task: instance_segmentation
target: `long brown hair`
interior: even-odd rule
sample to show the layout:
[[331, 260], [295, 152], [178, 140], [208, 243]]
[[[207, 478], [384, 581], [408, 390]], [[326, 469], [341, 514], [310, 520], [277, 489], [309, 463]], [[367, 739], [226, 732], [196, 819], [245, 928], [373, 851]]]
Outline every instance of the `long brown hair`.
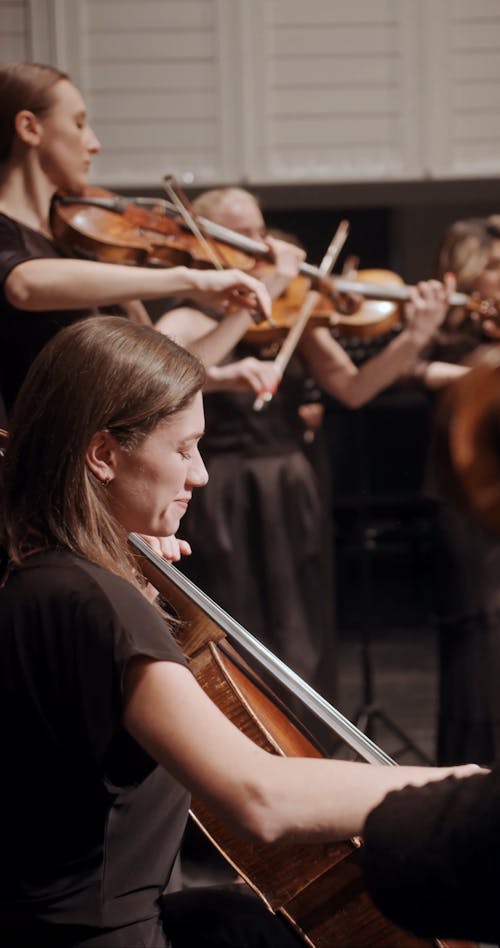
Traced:
[[26, 109], [39, 116], [50, 109], [53, 103], [53, 90], [57, 82], [64, 79], [69, 80], [69, 76], [64, 72], [54, 67], [44, 64], [24, 62], [16, 62], [0, 65], [0, 165], [9, 160], [15, 136], [15, 117], [21, 111]]
[[198, 359], [153, 328], [134, 324], [122, 318], [100, 316], [83, 320], [61, 330], [38, 355], [29, 372], [16, 402], [4, 463], [0, 513], [0, 544], [5, 548], [12, 563], [19, 564], [35, 550], [63, 548], [80, 554], [129, 579], [133, 578], [124, 530], [111, 513], [105, 489], [84, 463], [86, 451], [94, 432], [110, 430], [123, 448], [132, 450], [163, 420], [184, 409], [203, 385], [206, 373]]

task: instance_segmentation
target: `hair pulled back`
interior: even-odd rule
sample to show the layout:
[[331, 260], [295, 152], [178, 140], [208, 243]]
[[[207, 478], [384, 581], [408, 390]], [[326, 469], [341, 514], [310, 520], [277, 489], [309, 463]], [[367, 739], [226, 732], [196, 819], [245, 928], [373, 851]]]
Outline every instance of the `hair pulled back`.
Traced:
[[0, 166], [9, 159], [15, 137], [15, 117], [21, 110], [28, 110], [39, 116], [51, 108], [54, 98], [53, 93], [54, 87], [60, 80], [69, 80], [69, 76], [64, 72], [49, 65], [26, 62], [16, 62], [0, 65]]

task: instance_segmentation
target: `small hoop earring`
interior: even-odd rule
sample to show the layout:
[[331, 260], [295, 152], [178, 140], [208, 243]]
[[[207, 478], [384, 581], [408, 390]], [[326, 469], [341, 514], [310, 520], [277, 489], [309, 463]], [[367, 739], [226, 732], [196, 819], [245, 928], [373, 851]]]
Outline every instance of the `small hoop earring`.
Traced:
[[101, 480], [101, 484], [103, 487], [107, 487], [111, 482], [112, 479], [110, 475], [107, 475], [106, 477]]

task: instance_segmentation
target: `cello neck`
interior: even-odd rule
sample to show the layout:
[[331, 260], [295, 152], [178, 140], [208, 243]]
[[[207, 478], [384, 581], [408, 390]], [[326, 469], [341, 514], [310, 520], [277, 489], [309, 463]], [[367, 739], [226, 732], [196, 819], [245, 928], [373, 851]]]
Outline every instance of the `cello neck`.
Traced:
[[336, 733], [354, 750], [369, 763], [395, 765], [390, 757], [321, 696], [306, 682], [230, 616], [177, 569], [153, 551], [147, 542], [137, 534], [132, 533], [129, 537], [130, 545], [146, 562], [145, 576], [168, 602], [168, 587], [170, 583], [206, 616], [213, 621], [232, 643], [241, 648], [277, 681], [301, 700], [303, 704]]

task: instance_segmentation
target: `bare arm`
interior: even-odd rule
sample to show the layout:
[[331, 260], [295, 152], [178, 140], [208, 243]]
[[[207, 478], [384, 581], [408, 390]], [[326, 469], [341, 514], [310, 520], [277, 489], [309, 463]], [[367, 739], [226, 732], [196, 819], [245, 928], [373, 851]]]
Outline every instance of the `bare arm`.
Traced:
[[152, 323], [146, 308], [140, 300], [133, 300], [129, 302], [121, 304], [128, 318], [133, 322], [144, 325], [152, 325]]
[[256, 297], [266, 315], [270, 313], [269, 294], [261, 282], [236, 270], [215, 271], [190, 269], [184, 267], [149, 269], [81, 260], [44, 258], [26, 261], [15, 267], [5, 281], [5, 293], [10, 303], [17, 308], [32, 311], [55, 310], [104, 307], [118, 303], [128, 303], [139, 299], [146, 300], [172, 295], [188, 295], [196, 301], [203, 300], [207, 306], [234, 302], [253, 309]]
[[[218, 322], [204, 314], [187, 306], [181, 307], [164, 314], [156, 323], [156, 327], [159, 331], [168, 335], [200, 357], [207, 368], [215, 367], [234, 347], [251, 324], [251, 317], [249, 311], [242, 309], [231, 313]], [[273, 253], [275, 262], [272, 270], [264, 269], [261, 275], [262, 282], [273, 299], [280, 295], [297, 273], [299, 265], [304, 256], [304, 251], [284, 241], [268, 238], [268, 242]], [[240, 390], [254, 388], [255, 373], [251, 373], [249, 381], [244, 378], [248, 366], [244, 365], [241, 373], [238, 369], [232, 374], [225, 366], [223, 371], [210, 373], [206, 389], [212, 390], [231, 387]]]
[[188, 307], [180, 307], [165, 314], [156, 323], [156, 329], [164, 333], [200, 357], [207, 368], [207, 379], [204, 391], [218, 391], [223, 390], [259, 392], [274, 387], [279, 380], [272, 363], [249, 357], [223, 365], [216, 365], [232, 349], [247, 328], [250, 318], [246, 311], [231, 314], [218, 322], [199, 310]]
[[428, 343], [443, 320], [447, 310], [446, 288], [435, 281], [425, 284], [420, 284], [418, 292], [407, 306], [407, 326], [382, 352], [375, 356], [358, 369], [352, 362], [347, 354], [336, 342], [327, 329], [317, 328], [306, 333], [300, 343], [300, 351], [316, 381], [324, 390], [351, 408], [358, 408], [399, 378], [411, 373], [419, 353]]
[[461, 364], [436, 361], [417, 363], [416, 369], [413, 373], [413, 377], [419, 379], [429, 390], [437, 390], [449, 383], [461, 377], [465, 374], [470, 371], [470, 367]]
[[[234, 727], [204, 693], [187, 669], [173, 663], [155, 661], [141, 657], [130, 662], [125, 677], [125, 726], [134, 737], [154, 758], [211, 807], [222, 818], [241, 833], [263, 841], [315, 841], [345, 838], [360, 833], [368, 812], [383, 799], [388, 790], [411, 783], [420, 784], [447, 776], [451, 771], [445, 768], [389, 767], [341, 761], [278, 757], [261, 749]], [[458, 773], [469, 773], [465, 767]]]
[[164, 314], [156, 323], [156, 329], [172, 338], [177, 342], [198, 356], [208, 368], [216, 364], [232, 350], [252, 322], [250, 314], [247, 310], [241, 310], [229, 314], [218, 322], [199, 310], [187, 306], [181, 307]]

